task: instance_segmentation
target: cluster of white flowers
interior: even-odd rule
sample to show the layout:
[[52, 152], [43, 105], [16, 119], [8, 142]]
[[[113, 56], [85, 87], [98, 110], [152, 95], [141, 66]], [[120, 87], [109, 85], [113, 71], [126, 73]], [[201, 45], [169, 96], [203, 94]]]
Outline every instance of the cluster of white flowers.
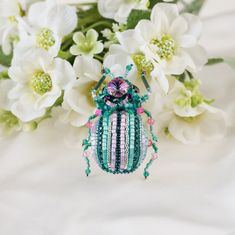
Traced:
[[[0, 71], [0, 132], [11, 133], [22, 129], [31, 130], [37, 128], [40, 122], [53, 114], [52, 110], [56, 108], [60, 109], [58, 120], [75, 127], [81, 127], [85, 125], [89, 116], [94, 113], [95, 105], [91, 95], [91, 90], [100, 78], [102, 67], [107, 67], [117, 76], [123, 74], [127, 64], [134, 64], [133, 69], [128, 78], [140, 87], [139, 75], [143, 70], [148, 74], [149, 83], [157, 89], [152, 100], [148, 106], [153, 110], [158, 110], [154, 114], [158, 121], [159, 130], [172, 137], [184, 143], [196, 143], [203, 140], [219, 138], [224, 135], [226, 129], [225, 116], [224, 112], [211, 106], [212, 100], [205, 99], [200, 90], [201, 81], [192, 76], [197, 72], [207, 63], [207, 56], [205, 51], [199, 43], [202, 25], [198, 17], [188, 13], [180, 14], [177, 5], [172, 3], [161, 3], [151, 6], [149, 0], [124, 0], [72, 1], [69, 5], [67, 1], [46, 0], [0, 0], [0, 44], [2, 52], [6, 55], [12, 54], [11, 62], [8, 67], [2, 67]], [[129, 19], [133, 11], [143, 14], [147, 17]], [[137, 20], [132, 28], [128, 26], [130, 20]], [[156, 108], [158, 101], [161, 108]]]

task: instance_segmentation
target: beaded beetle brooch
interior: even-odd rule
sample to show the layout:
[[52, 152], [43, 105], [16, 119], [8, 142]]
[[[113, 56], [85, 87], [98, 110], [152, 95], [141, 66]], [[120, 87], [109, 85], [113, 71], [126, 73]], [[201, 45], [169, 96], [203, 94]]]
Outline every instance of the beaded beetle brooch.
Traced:
[[[89, 157], [90, 153], [88, 150], [91, 146], [91, 153], [100, 167], [107, 172], [115, 174], [120, 174], [131, 173], [137, 169], [146, 157], [148, 147], [152, 147], [153, 151], [151, 158], [145, 166], [143, 175], [146, 179], [149, 175], [148, 169], [153, 162], [157, 157], [158, 148], [157, 147], [157, 138], [153, 130], [154, 121], [150, 112], [146, 110], [142, 107], [142, 103], [148, 100], [151, 90], [146, 78], [146, 74], [143, 70], [141, 74], [141, 78], [147, 90], [147, 94], [140, 96], [138, 88], [126, 79], [133, 66], [132, 64], [126, 66], [126, 71], [124, 76], [115, 77], [108, 68], [104, 68], [102, 76], [92, 91], [92, 97], [96, 103], [97, 109], [94, 115], [90, 116], [85, 126], [89, 129], [88, 138], [83, 140], [83, 146], [84, 150], [83, 155], [86, 161], [87, 165], [85, 172], [87, 176], [91, 173]], [[147, 132], [143, 124], [141, 116], [144, 112], [147, 116], [147, 123], [150, 128], [150, 138], [148, 138]], [[106, 78], [106, 77], [110, 77], [111, 81], [98, 93], [98, 90]], [[97, 122], [93, 122], [94, 118], [98, 118]]]

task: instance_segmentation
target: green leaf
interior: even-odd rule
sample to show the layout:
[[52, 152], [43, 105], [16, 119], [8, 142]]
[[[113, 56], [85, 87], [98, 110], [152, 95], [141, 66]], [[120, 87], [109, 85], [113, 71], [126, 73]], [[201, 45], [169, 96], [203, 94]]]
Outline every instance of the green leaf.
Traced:
[[198, 14], [202, 8], [205, 2], [205, 0], [194, 0], [190, 3], [188, 4], [181, 0], [181, 1], [185, 6], [184, 10], [182, 11], [184, 12], [196, 14]]
[[[158, 3], [165, 2], [162, 0], [149, 0], [149, 6], [151, 9]], [[171, 2], [169, 3], [175, 3], [179, 0], [175, 0]]]
[[133, 9], [129, 15], [127, 21], [127, 29], [131, 29], [135, 28], [135, 27], [138, 23], [140, 20], [145, 19], [150, 19], [150, 11], [145, 10], [141, 10]]
[[224, 61], [224, 59], [222, 58], [212, 58], [208, 59], [208, 61], [206, 65], [213, 65], [221, 63], [225, 62]]
[[5, 71], [0, 72], [0, 80], [10, 79], [9, 78], [8, 71], [7, 70], [3, 70]]
[[233, 57], [227, 57], [223, 58], [210, 58], [207, 63], [206, 65], [210, 66], [211, 65], [215, 65], [221, 63], [225, 63], [235, 70], [235, 58]]
[[9, 55], [5, 55], [2, 50], [1, 46], [0, 49], [0, 64], [4, 66], [9, 67], [11, 65], [12, 55], [13, 54]]

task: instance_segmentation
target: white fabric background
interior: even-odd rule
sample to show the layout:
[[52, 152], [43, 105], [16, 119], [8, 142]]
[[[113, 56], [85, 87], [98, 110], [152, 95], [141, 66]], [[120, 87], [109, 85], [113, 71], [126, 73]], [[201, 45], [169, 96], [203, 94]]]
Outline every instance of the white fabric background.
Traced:
[[[53, 120], [48, 120], [34, 133], [23, 133], [16, 137], [0, 142], [0, 235], [136, 235], [152, 234], [165, 235], [231, 235], [235, 233], [235, 129], [231, 127], [223, 140], [194, 146], [184, 145], [177, 142], [162, 139], [159, 146], [161, 158], [152, 165], [150, 178], [146, 181], [142, 177], [143, 166], [133, 174], [128, 176], [114, 176], [103, 172], [92, 162], [92, 172], [89, 178], [84, 176], [85, 163], [81, 157], [81, 149], [67, 148], [64, 142], [64, 132], [53, 129]], [[206, 46], [210, 55], [235, 56], [235, 33], [234, 29], [235, 15], [235, 0], [209, 0], [202, 12], [205, 27], [201, 43]], [[216, 98], [216, 105], [229, 112], [234, 109], [235, 103], [235, 73], [227, 65], [219, 65], [205, 69], [199, 74], [204, 83], [203, 89], [209, 96]], [[231, 121], [235, 121], [230, 114]]]

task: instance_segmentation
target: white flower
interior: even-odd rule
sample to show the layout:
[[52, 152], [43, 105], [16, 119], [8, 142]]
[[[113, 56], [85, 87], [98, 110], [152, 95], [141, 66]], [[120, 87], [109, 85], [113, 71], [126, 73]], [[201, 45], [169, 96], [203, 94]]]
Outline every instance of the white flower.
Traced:
[[167, 97], [166, 96], [167, 101], [165, 103], [165, 109], [158, 117], [160, 125], [159, 126], [160, 129], [164, 130], [165, 134], [169, 135], [180, 141], [185, 144], [195, 144], [200, 142], [204, 140], [214, 140], [219, 139], [223, 137], [226, 131], [226, 114], [221, 110], [214, 107], [210, 105], [211, 101], [204, 98], [199, 91], [199, 84], [200, 84], [198, 80], [193, 80], [187, 81], [184, 84], [175, 80], [174, 86]]
[[98, 0], [98, 8], [99, 12], [103, 17], [113, 19], [118, 22], [121, 23], [126, 23], [128, 17], [132, 9], [147, 9], [148, 7], [149, 1], [147, 0], [114, 0], [116, 1], [110, 0]]
[[10, 90], [8, 96], [12, 101], [11, 110], [14, 115], [24, 122], [28, 122], [44, 115], [47, 109], [52, 106], [55, 102], [62, 94], [62, 90], [66, 87], [67, 83], [75, 78], [75, 74], [71, 65], [67, 61], [57, 58], [55, 59], [45, 52], [41, 50], [37, 50], [33, 53], [24, 58], [17, 64], [12, 65], [9, 69], [9, 75], [14, 82], [14, 88]]
[[152, 63], [152, 67], [150, 70], [152, 77], [157, 77], [164, 91], [167, 91], [168, 87], [168, 83], [164, 76], [164, 75], [178, 75], [183, 73], [186, 69], [190, 71], [195, 72], [202, 68], [202, 67], [207, 61], [206, 53], [202, 47], [198, 45], [198, 41], [201, 30], [201, 25], [200, 21], [197, 17], [190, 14], [186, 14], [180, 15], [176, 4], [160, 3], [155, 5], [151, 13], [151, 20], [141, 20], [133, 30], [128, 30], [117, 34], [117, 37], [121, 45], [130, 55], [133, 59], [137, 56], [142, 57], [142, 62], [144, 60], [150, 64]]
[[92, 56], [96, 54], [98, 54], [102, 52], [104, 47], [102, 43], [99, 41], [98, 40], [98, 33], [93, 29], [89, 29], [85, 36], [82, 32], [78, 32], [74, 33], [73, 37], [73, 41], [77, 44], [75, 45], [73, 45], [70, 49], [71, 54], [76, 55], [87, 55]]
[[[18, 118], [13, 114], [11, 113], [10, 108], [12, 103], [10, 99], [9, 101], [8, 94], [9, 90], [13, 88], [14, 84], [14, 82], [9, 79], [3, 79], [5, 80], [0, 80], [0, 138], [1, 140], [1, 136], [9, 135], [15, 131], [17, 131], [21, 130], [22, 126], [22, 124]], [[1, 71], [1, 67], [0, 69]]]
[[62, 116], [61, 114], [60, 120], [66, 123], [69, 123], [74, 126], [79, 127], [84, 125], [88, 120], [89, 116], [93, 114], [95, 110], [95, 103], [92, 98], [91, 93], [92, 88], [94, 87], [102, 75], [101, 73], [102, 67], [101, 63], [97, 60], [90, 57], [78, 56], [74, 63], [74, 69], [77, 76], [79, 80], [71, 81], [68, 85], [65, 90], [64, 97], [64, 101], [62, 106], [66, 112]]
[[[73, 126], [80, 127], [84, 125], [88, 120], [88, 119], [94, 112], [96, 108], [96, 105], [92, 97], [91, 92], [101, 77], [102, 64], [97, 60], [90, 57], [82, 56], [78, 56], [74, 63], [74, 69], [78, 78], [78, 80], [69, 83], [65, 90], [64, 97], [64, 101], [62, 106], [65, 111], [66, 112], [60, 115], [60, 120], [64, 123], [69, 123]], [[110, 57], [105, 58], [103, 66], [109, 68], [114, 75], [115, 76], [123, 76], [125, 73], [125, 69], [127, 65], [131, 63], [125, 55], [120, 54], [120, 57]], [[144, 93], [146, 89], [145, 89], [141, 80], [138, 81], [136, 75], [138, 71], [134, 68], [128, 76], [128, 79], [135, 83], [139, 87], [141, 88], [141, 93]], [[159, 95], [158, 91], [150, 97], [150, 102], [146, 105], [152, 108], [155, 113], [159, 111], [160, 102], [156, 103], [156, 98], [158, 101]], [[105, 83], [109, 82], [111, 78], [106, 78]]]
[[62, 4], [58, 4], [55, 0], [47, 0], [47, 1], [35, 3], [30, 7], [26, 21], [20, 20], [19, 24], [20, 34], [20, 40], [17, 44], [15, 50], [14, 57], [13, 61], [15, 62], [23, 53], [31, 53], [35, 48], [40, 48], [44, 50], [49, 52], [53, 56], [57, 56], [58, 52], [59, 52], [63, 37], [72, 32], [76, 27], [77, 23], [76, 8], [74, 7]]
[[1, 0], [0, 3], [0, 44], [2, 47], [3, 52], [6, 54], [10, 54], [12, 50], [12, 44], [16, 39], [17, 41], [18, 31], [18, 19], [24, 16], [29, 5], [30, 4], [37, 1], [38, 0]]
[[113, 23], [112, 26], [112, 30], [108, 28], [105, 29], [101, 31], [101, 32], [103, 36], [107, 41], [104, 43], [104, 47], [107, 48], [108, 48], [113, 44], [117, 44], [118, 42], [118, 40], [116, 36], [116, 32], [121, 32], [125, 30], [126, 28], [127, 27], [123, 24], [121, 24]]
[[[130, 53], [126, 48], [121, 45], [115, 44], [114, 44], [110, 46], [109, 51], [106, 55], [105, 60], [106, 67], [109, 67], [109, 64], [115, 64], [114, 71], [116, 71], [116, 73], [123, 74], [124, 69], [125, 71], [125, 66], [128, 64], [133, 64], [134, 66], [129, 78], [134, 83], [138, 85], [140, 84], [140, 75], [142, 71], [146, 71], [148, 77], [154, 78], [158, 81], [160, 88], [165, 92], [163, 93], [167, 93], [169, 87], [167, 78], [166, 77], [163, 71], [160, 66], [156, 63], [153, 64], [150, 60], [146, 59], [146, 58], [143, 54], [138, 52], [134, 53]], [[151, 79], [150, 78], [149, 83], [155, 83], [155, 79]], [[111, 61], [111, 63], [108, 62]]]

